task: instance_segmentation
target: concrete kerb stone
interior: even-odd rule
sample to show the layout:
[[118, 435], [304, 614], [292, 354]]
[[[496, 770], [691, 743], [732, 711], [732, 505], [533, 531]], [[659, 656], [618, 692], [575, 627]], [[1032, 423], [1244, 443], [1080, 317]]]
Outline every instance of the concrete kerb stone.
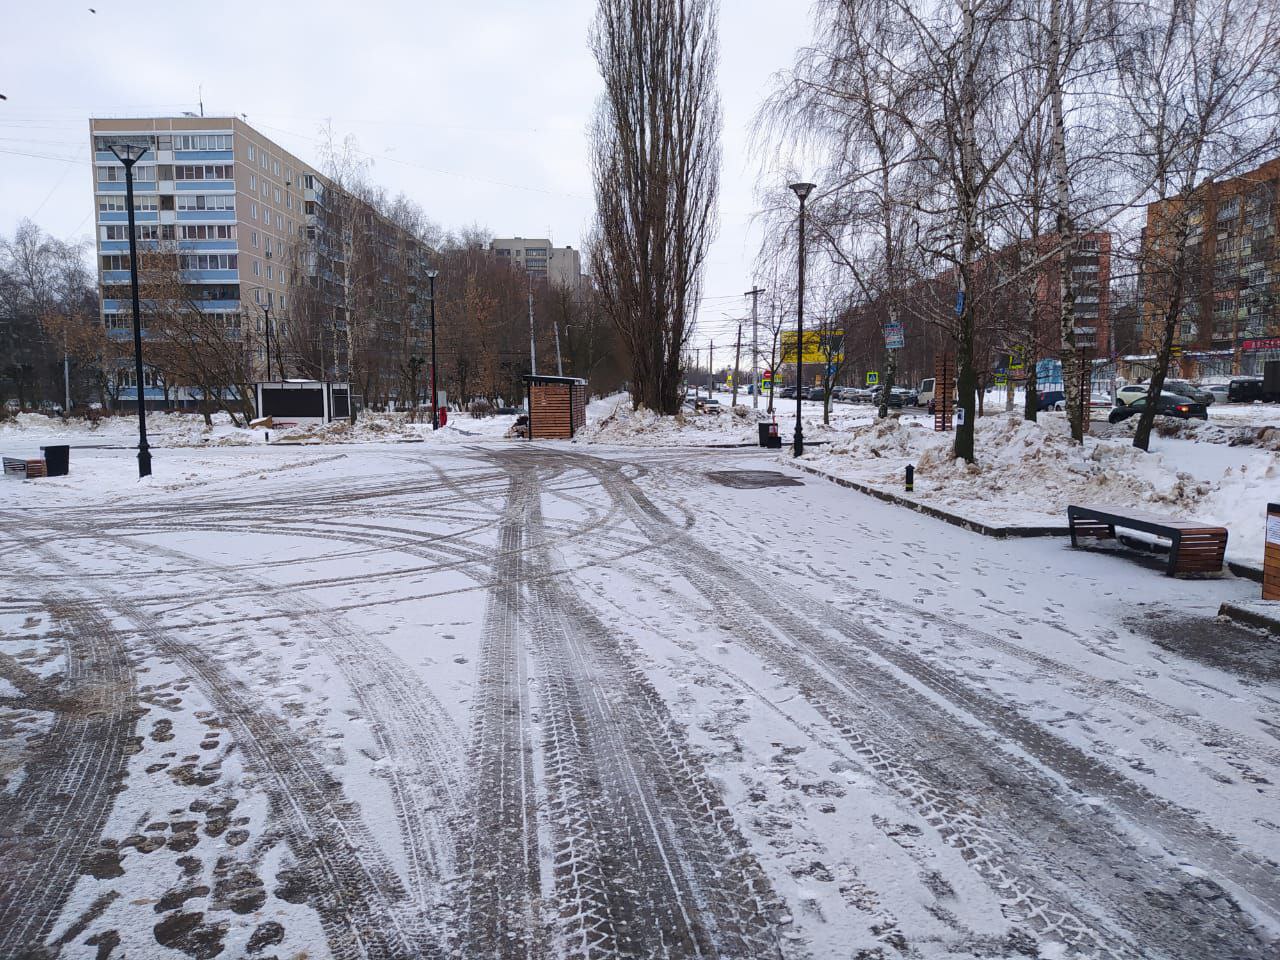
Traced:
[[1006, 526], [989, 524], [904, 497], [891, 492], [856, 481], [834, 475], [810, 465], [792, 460], [786, 462], [788, 466], [887, 502], [893, 503], [971, 531], [995, 538], [1029, 538], [1036, 537], [1069, 536], [1070, 531], [1067, 525], [1022, 526], [1018, 525]]
[[1280, 602], [1256, 600], [1248, 601], [1225, 602], [1221, 604], [1218, 615], [1248, 626], [1265, 629], [1280, 637]]

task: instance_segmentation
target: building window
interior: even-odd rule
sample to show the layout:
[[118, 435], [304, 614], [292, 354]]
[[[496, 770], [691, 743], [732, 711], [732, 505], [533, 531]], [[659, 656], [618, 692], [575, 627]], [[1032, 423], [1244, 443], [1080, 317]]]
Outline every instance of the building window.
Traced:
[[250, 209], [250, 218], [254, 220], [258, 219], [258, 207], [256, 202], [251, 202]]
[[274, 201], [278, 206], [281, 202], [281, 192], [279, 188], [274, 188]]
[[177, 209], [186, 211], [199, 210], [234, 211], [235, 207], [234, 194], [190, 194], [184, 193], [177, 195]]
[[255, 259], [253, 262], [253, 274], [256, 278], [261, 276], [261, 265], [259, 261]]
[[233, 176], [231, 165], [174, 165], [174, 179], [179, 180], [230, 180]]
[[276, 226], [279, 231], [284, 229], [283, 215], [277, 212], [276, 217]]
[[256, 174], [251, 174], [249, 178], [249, 187], [250, 191], [255, 191], [257, 188], [257, 179]]
[[269, 281], [274, 279], [273, 272], [273, 266], [270, 264], [266, 264], [266, 277]]
[[179, 256], [179, 268], [186, 270], [232, 270], [237, 269], [238, 256], [234, 254], [185, 254]]
[[247, 144], [247, 157], [248, 161], [253, 162], [255, 159], [255, 148], [253, 144]]
[[259, 248], [259, 243], [258, 232], [255, 230], [251, 232], [251, 247], [255, 249]]
[[274, 160], [273, 163], [273, 174], [278, 177], [280, 176], [281, 170], [280, 164], [278, 160]]
[[[126, 179], [124, 165], [110, 164], [97, 165], [97, 182], [116, 182], [123, 183]], [[134, 166], [133, 171], [135, 182], [156, 182], [156, 166], [152, 164], [146, 165], [139, 164]]]
[[225, 240], [236, 239], [236, 228], [234, 224], [183, 224], [181, 228], [181, 240]]
[[130, 259], [128, 255], [124, 254], [108, 254], [102, 256], [102, 270], [126, 270], [130, 269]]

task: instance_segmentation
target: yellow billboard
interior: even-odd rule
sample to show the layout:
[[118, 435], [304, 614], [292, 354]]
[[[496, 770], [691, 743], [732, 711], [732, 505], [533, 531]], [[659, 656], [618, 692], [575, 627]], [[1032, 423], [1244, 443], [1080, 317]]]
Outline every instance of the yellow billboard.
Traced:
[[[804, 331], [804, 346], [802, 359], [805, 364], [821, 364], [840, 363], [843, 359], [843, 330], [831, 331]], [[797, 337], [795, 331], [783, 331], [781, 335], [781, 354], [780, 363], [796, 363], [796, 347]]]

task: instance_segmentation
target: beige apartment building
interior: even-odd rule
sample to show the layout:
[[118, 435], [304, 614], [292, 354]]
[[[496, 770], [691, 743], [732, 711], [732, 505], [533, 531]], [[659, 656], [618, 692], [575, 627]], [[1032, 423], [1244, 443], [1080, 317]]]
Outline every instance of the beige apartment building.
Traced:
[[[129, 265], [124, 169], [108, 147], [117, 137], [147, 143], [150, 149], [134, 167], [135, 216], [139, 241], [176, 251], [183, 288], [203, 312], [224, 317], [228, 329], [262, 344], [260, 359], [264, 364], [272, 336], [279, 351], [297, 294], [305, 292], [311, 310], [320, 300], [340, 331], [344, 268], [335, 251], [341, 245], [325, 233], [333, 230], [333, 189], [315, 169], [237, 117], [160, 117], [90, 120], [94, 173], [95, 230], [103, 321], [113, 336], [128, 336]], [[397, 298], [414, 302], [412, 324], [417, 325], [419, 275], [424, 272], [431, 251], [415, 238], [363, 204], [363, 219], [377, 235], [376, 256], [387, 258], [389, 268], [378, 273], [395, 276]], [[342, 336], [334, 331], [330, 354], [338, 367]], [[161, 394], [152, 384], [146, 384], [148, 402]]]
[[570, 246], [555, 248], [549, 239], [513, 237], [494, 239], [489, 246], [494, 255], [509, 262], [516, 268], [524, 271], [534, 278], [577, 290], [583, 283], [581, 256], [579, 251]]

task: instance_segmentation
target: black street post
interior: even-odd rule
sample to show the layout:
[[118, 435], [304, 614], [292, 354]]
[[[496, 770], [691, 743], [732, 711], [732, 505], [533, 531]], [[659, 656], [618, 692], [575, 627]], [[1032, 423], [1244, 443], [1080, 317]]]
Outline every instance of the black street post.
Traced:
[[270, 306], [268, 305], [263, 307], [265, 330], [265, 357], [266, 379], [270, 382], [271, 374], [271, 327]]
[[803, 330], [805, 279], [805, 206], [806, 198], [814, 188], [814, 183], [792, 183], [790, 187], [800, 200], [799, 219], [798, 288], [796, 362], [797, 366], [796, 391], [796, 419], [794, 435], [794, 457], [800, 457], [803, 453], [802, 409], [803, 387]]
[[436, 312], [434, 292], [435, 280], [439, 273], [435, 269], [426, 271], [429, 283], [431, 338], [431, 405], [433, 420], [433, 430], [439, 429], [437, 373], [436, 326]]
[[138, 262], [132, 169], [134, 165], [149, 149], [146, 145], [125, 142], [110, 145], [110, 150], [124, 166], [126, 175], [126, 195], [133, 321], [133, 330], [136, 385], [136, 397], [139, 427], [138, 461], [140, 479], [151, 475], [151, 457], [147, 438], [145, 408], [144, 374], [140, 320], [140, 303], [138, 273]]

